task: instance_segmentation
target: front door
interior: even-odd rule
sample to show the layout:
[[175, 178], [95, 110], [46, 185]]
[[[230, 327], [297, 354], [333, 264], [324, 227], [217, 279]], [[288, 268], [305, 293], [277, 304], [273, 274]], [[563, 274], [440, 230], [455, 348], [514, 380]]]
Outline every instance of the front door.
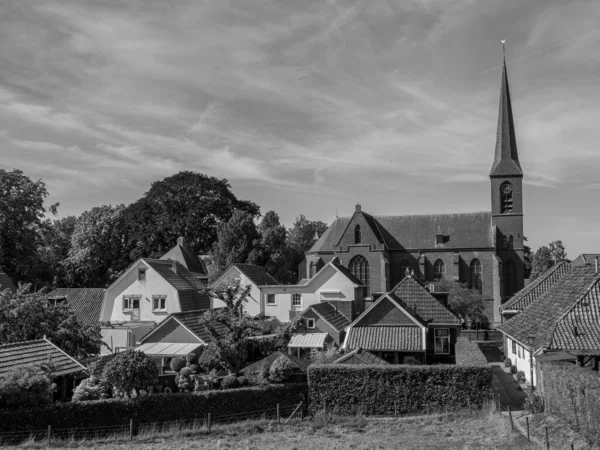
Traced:
[[132, 299], [131, 320], [134, 321], [139, 321], [140, 319], [140, 299], [138, 298], [134, 298]]

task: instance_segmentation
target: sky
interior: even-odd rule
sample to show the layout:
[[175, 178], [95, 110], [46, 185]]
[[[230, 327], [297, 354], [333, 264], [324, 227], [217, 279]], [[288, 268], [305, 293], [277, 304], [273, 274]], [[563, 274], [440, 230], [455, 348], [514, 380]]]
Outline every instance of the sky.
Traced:
[[600, 125], [600, 3], [596, 0], [213, 0], [30, 0], [0, 3], [0, 168], [22, 170], [33, 179], [43, 179], [50, 193], [48, 202], [60, 202], [59, 217], [80, 213], [97, 205], [131, 203], [148, 190], [152, 182], [186, 169], [229, 180], [236, 196], [259, 203], [262, 213], [274, 209], [288, 227], [299, 214], [329, 223], [337, 216], [351, 215], [357, 202], [371, 215], [390, 215], [491, 210], [489, 174], [494, 153], [501, 73], [502, 39], [506, 39], [506, 56], [520, 159], [524, 172], [525, 233], [533, 249], [560, 238], [571, 258], [583, 252], [600, 252]]

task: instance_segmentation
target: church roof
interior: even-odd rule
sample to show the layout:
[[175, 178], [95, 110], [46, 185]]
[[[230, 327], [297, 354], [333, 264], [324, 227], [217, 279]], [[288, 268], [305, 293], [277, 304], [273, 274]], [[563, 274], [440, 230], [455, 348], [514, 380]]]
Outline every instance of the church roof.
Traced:
[[513, 115], [506, 66], [504, 61], [502, 75], [497, 133], [494, 161], [489, 176], [523, 175], [518, 156]]
[[[412, 249], [492, 248], [494, 244], [493, 239], [493, 229], [491, 223], [491, 211], [479, 212], [447, 214], [389, 216], [371, 216], [361, 212], [364, 216], [369, 218], [369, 224], [381, 237], [387, 249], [391, 250]], [[352, 218], [348, 217], [340, 217], [333, 222], [308, 252], [333, 251], [345, 232]], [[440, 231], [449, 238], [442, 244], [436, 244], [436, 235]]]

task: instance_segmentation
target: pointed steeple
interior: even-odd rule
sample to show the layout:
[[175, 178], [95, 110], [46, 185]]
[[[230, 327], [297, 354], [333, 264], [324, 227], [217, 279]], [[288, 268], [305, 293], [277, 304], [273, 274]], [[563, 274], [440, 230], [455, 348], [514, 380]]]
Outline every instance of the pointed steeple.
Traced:
[[499, 111], [495, 152], [495, 158], [490, 172], [490, 176], [522, 176], [523, 174], [519, 161], [518, 156], [510, 93], [507, 75], [506, 62], [504, 58], [500, 96]]

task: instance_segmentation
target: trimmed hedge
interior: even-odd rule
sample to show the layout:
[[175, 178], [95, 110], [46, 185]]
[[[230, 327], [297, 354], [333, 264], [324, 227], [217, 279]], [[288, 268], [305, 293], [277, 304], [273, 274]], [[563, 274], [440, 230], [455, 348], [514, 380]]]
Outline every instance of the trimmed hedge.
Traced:
[[573, 428], [592, 442], [600, 442], [600, 379], [598, 373], [566, 362], [547, 362], [542, 364], [543, 395], [546, 413], [565, 421]]
[[328, 412], [340, 414], [354, 414], [358, 413], [387, 415], [396, 413], [408, 413], [425, 410], [437, 410], [451, 407], [478, 406], [491, 399], [492, 372], [490, 367], [472, 367], [449, 365], [419, 366], [399, 365], [384, 366], [376, 365], [351, 366], [330, 364], [332, 365], [312, 365], [308, 367], [309, 399], [310, 410], [314, 412], [324, 409]]
[[111, 399], [87, 402], [67, 403], [41, 408], [17, 410], [0, 410], [0, 432], [40, 430], [50, 425], [57, 429], [70, 428], [115, 426], [126, 425], [131, 418], [137, 423], [159, 422], [200, 419], [210, 411], [213, 417], [227, 416], [275, 408], [278, 403], [283, 406], [294, 405], [306, 400], [307, 385], [303, 383], [287, 384], [202, 392], [152, 395], [130, 399]]
[[487, 366], [488, 364], [487, 359], [481, 351], [479, 346], [475, 343], [470, 341], [464, 337], [458, 337], [455, 346], [456, 364], [462, 366]]

